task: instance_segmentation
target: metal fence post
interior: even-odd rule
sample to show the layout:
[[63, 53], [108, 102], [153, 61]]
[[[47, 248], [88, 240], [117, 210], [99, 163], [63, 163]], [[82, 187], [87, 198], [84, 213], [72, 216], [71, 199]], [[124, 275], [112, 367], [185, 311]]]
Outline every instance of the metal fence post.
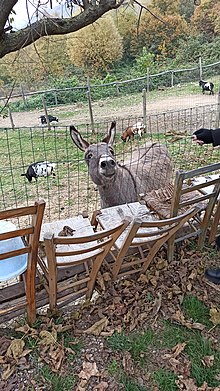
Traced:
[[56, 89], [54, 92], [55, 103], [56, 107], [58, 104], [57, 93]]
[[8, 114], [11, 124], [12, 129], [13, 129], [14, 131], [15, 127], [13, 120], [12, 113], [9, 106], [8, 107]]
[[42, 96], [42, 102], [44, 110], [47, 123], [48, 129], [49, 130], [51, 130], [50, 122], [49, 121], [47, 109], [45, 101], [44, 96]]
[[175, 86], [174, 85], [174, 73], [175, 72], [171, 71], [171, 87]]
[[119, 96], [119, 86], [117, 82], [115, 83], [116, 87], [116, 95]]
[[143, 121], [145, 128], [146, 126], [146, 101], [147, 103], [146, 95], [146, 91], [145, 87], [142, 91], [143, 101]]
[[216, 120], [216, 128], [219, 128], [220, 124], [220, 86], [218, 92], [217, 105]]
[[199, 60], [199, 76], [201, 81], [202, 77], [202, 71], [203, 73], [202, 68], [202, 59], [200, 55]]
[[94, 122], [93, 114], [92, 109], [92, 108], [91, 91], [89, 77], [87, 79], [87, 91], [86, 95], [87, 94], [89, 109], [90, 119], [91, 123], [92, 133], [95, 133]]
[[150, 88], [149, 83], [150, 78], [149, 75], [150, 77], [149, 70], [149, 66], [147, 69], [147, 92], [148, 94], [150, 89], [149, 86]]
[[25, 107], [27, 107], [26, 97], [25, 96], [22, 84], [20, 85], [21, 89], [22, 96], [23, 102]]

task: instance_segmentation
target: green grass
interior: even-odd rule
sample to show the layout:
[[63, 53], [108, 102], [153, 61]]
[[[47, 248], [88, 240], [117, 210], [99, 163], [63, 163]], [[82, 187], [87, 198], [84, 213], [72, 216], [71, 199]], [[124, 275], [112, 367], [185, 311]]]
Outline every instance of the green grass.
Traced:
[[122, 372], [120, 376], [120, 382], [123, 384], [125, 391], [150, 391], [144, 387], [140, 385], [130, 377], [127, 376]]
[[152, 344], [154, 336], [153, 332], [150, 330], [146, 330], [142, 333], [132, 333], [127, 336], [122, 333], [115, 333], [110, 337], [108, 339], [108, 344], [113, 350], [126, 351], [130, 352], [131, 356], [135, 362], [138, 362], [142, 367], [146, 363], [147, 359], [147, 355], [148, 349]]
[[198, 298], [192, 295], [186, 295], [183, 301], [182, 306], [188, 320], [190, 318], [194, 322], [202, 323], [204, 325], [208, 328], [212, 328], [212, 324], [209, 319], [209, 310], [202, 301], [198, 300]]
[[120, 383], [122, 383], [124, 386], [125, 391], [148, 391], [145, 387], [141, 386], [133, 379], [130, 378], [132, 377], [127, 376], [120, 366], [116, 360], [112, 360], [108, 366], [107, 370], [110, 375], [118, 378]]
[[108, 372], [111, 376], [113, 376], [117, 374], [119, 370], [120, 369], [116, 360], [114, 358], [109, 364], [107, 368]]
[[154, 372], [152, 377], [157, 385], [160, 391], [178, 391], [178, 388], [175, 382], [177, 380], [177, 376], [173, 373], [169, 371], [162, 368], [161, 368]]
[[[40, 369], [36, 380], [40, 382], [43, 377], [43, 380], [47, 386], [47, 390], [50, 391], [68, 391], [73, 390], [73, 386], [75, 385], [76, 380], [74, 375], [72, 374], [65, 373], [64, 375], [61, 375], [53, 373], [47, 365], [43, 365]], [[72, 372], [74, 372], [73, 369], [72, 367]]]
[[[219, 384], [215, 377], [219, 374], [220, 368], [220, 352], [213, 349], [210, 341], [206, 339], [202, 336], [201, 332], [197, 330], [191, 330], [184, 327], [172, 324], [169, 322], [165, 322], [165, 329], [163, 335], [163, 342], [165, 347], [171, 349], [178, 343], [186, 343], [186, 348], [185, 346], [184, 352], [188, 357], [192, 364], [191, 375], [196, 381], [199, 387], [206, 381], [210, 387], [214, 387]], [[205, 356], [209, 356], [214, 354], [214, 364], [211, 368], [203, 365], [202, 360]]]
[[[133, 332], [129, 334], [121, 333], [115, 333], [107, 339], [107, 343], [113, 352], [121, 352], [123, 358], [123, 352], [129, 352], [133, 360], [134, 366], [144, 371], [151, 367], [155, 369], [150, 373], [154, 384], [158, 386], [160, 391], [175, 391], [178, 389], [175, 383], [177, 376], [174, 372], [162, 367], [155, 368], [157, 364], [152, 358], [155, 355], [160, 356], [161, 349], [169, 349], [169, 352], [176, 345], [180, 343], [185, 343], [186, 345], [183, 353], [185, 357], [191, 364], [191, 377], [195, 379], [196, 385], [201, 386], [205, 381], [211, 387], [217, 387], [219, 383], [216, 376], [220, 373], [220, 351], [214, 349], [211, 341], [204, 337], [200, 330], [193, 329], [189, 329], [183, 326], [171, 323], [170, 321], [165, 321], [163, 329], [158, 333], [149, 329], [142, 332]], [[209, 318], [209, 310], [205, 304], [192, 295], [187, 295], [182, 304], [182, 309], [187, 320], [202, 323], [208, 331], [211, 326]], [[121, 361], [113, 359], [109, 365], [108, 370], [111, 375], [120, 377], [122, 369]], [[207, 356], [214, 356], [214, 362], [211, 367], [204, 365], [203, 360]], [[154, 353], [152, 357], [152, 350]]]

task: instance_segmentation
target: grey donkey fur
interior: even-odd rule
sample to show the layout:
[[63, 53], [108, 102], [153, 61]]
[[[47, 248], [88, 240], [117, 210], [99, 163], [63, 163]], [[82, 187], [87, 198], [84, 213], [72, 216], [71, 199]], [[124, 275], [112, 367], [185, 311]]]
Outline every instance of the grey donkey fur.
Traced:
[[108, 135], [102, 141], [95, 144], [91, 144], [83, 138], [74, 126], [70, 126], [70, 134], [73, 141], [79, 149], [85, 152], [84, 156], [88, 167], [89, 174], [93, 182], [97, 185], [101, 199], [101, 207], [104, 208], [137, 201], [139, 200], [139, 195], [164, 187], [169, 183], [172, 171], [171, 161], [166, 146], [158, 143], [146, 143], [136, 150], [133, 151], [130, 161], [120, 165], [116, 160], [114, 154], [113, 146], [116, 130], [116, 123], [112, 122]]

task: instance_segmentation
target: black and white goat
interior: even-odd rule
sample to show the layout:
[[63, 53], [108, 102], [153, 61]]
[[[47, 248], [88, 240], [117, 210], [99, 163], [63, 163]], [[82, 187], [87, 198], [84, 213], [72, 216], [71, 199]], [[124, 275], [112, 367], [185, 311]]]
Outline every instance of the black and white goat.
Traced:
[[21, 176], [26, 176], [29, 182], [32, 182], [32, 178], [35, 178], [36, 182], [38, 177], [47, 177], [52, 175], [54, 178], [56, 175], [54, 171], [56, 165], [55, 163], [51, 163], [47, 161], [39, 161], [41, 162], [36, 162], [29, 165], [27, 170], [26, 173], [21, 174]]
[[[39, 118], [40, 122], [40, 125], [45, 125], [47, 124], [47, 120], [45, 115], [41, 115]], [[57, 117], [50, 115], [48, 115], [48, 117], [49, 123], [56, 122], [58, 122], [59, 121]]]
[[204, 95], [205, 91], [209, 91], [211, 96], [212, 95], [214, 94], [214, 84], [211, 82], [209, 82], [202, 80], [199, 81], [199, 86], [202, 87], [202, 92]]

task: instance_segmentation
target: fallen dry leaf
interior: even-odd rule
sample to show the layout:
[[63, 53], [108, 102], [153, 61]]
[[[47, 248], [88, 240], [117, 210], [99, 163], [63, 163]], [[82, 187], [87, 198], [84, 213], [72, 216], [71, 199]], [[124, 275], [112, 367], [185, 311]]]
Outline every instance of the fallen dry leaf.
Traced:
[[179, 377], [178, 375], [178, 379], [176, 382], [177, 385], [180, 390], [187, 391], [220, 391], [220, 387], [214, 387], [216, 388], [209, 387], [207, 383], [205, 381], [201, 387], [197, 387], [195, 383], [195, 380], [190, 378], [188, 379], [183, 378], [183, 377], [181, 374]]
[[168, 264], [167, 260], [161, 259], [159, 259], [156, 264], [156, 269], [160, 270], [167, 269]]
[[83, 368], [81, 372], [80, 372], [78, 376], [79, 378], [87, 381], [89, 380], [91, 376], [99, 376], [100, 374], [97, 368], [97, 366], [96, 362], [88, 362], [84, 361], [82, 365]]
[[15, 366], [10, 366], [10, 364], [8, 364], [4, 370], [1, 376], [2, 380], [7, 380], [15, 371]]
[[102, 331], [107, 327], [108, 323], [108, 319], [107, 317], [103, 317], [98, 321], [94, 323], [91, 327], [83, 331], [83, 333], [90, 334], [92, 334], [96, 336], [99, 336]]
[[112, 278], [109, 272], [105, 272], [104, 274], [103, 272], [103, 278], [105, 282], [113, 281], [112, 280]]
[[189, 322], [190, 321], [185, 320], [185, 318], [183, 314], [179, 309], [172, 317], [172, 319], [176, 321], [184, 326], [185, 326], [190, 329], [195, 329], [202, 330], [206, 327], [204, 325], [197, 322], [193, 323]]
[[28, 334], [32, 336], [37, 336], [38, 334], [37, 330], [32, 328], [27, 324], [26, 324], [23, 326], [19, 327], [15, 329], [15, 331], [20, 332], [26, 334]]
[[214, 363], [214, 355], [210, 355], [212, 356], [204, 356], [202, 360], [203, 365], [207, 367], [212, 367]]
[[101, 381], [103, 382], [100, 382], [96, 387], [95, 385], [94, 391], [105, 391], [109, 386], [107, 382]]
[[66, 325], [64, 326], [61, 324], [57, 325], [55, 325], [53, 326], [55, 330], [59, 333], [63, 333], [64, 332], [72, 329], [73, 328], [72, 325]]
[[162, 300], [162, 296], [160, 292], [159, 291], [157, 295], [158, 297], [159, 298], [155, 299], [152, 309], [152, 316], [155, 317], [159, 311], [161, 306]]
[[173, 347], [171, 351], [173, 352], [169, 354], [165, 354], [164, 357], [165, 358], [175, 358], [185, 349], [186, 343], [179, 343]]
[[16, 361], [22, 355], [25, 344], [25, 342], [21, 339], [13, 339], [11, 343], [7, 350], [6, 355], [7, 357], [11, 357], [15, 359]]
[[217, 308], [211, 308], [209, 312], [210, 314], [210, 319], [213, 324], [216, 325], [220, 324], [220, 310]]
[[172, 358], [169, 359], [169, 363], [171, 367], [171, 368], [177, 375], [181, 375], [185, 378], [187, 378], [190, 376], [191, 368], [191, 362], [184, 357], [181, 357], [181, 359], [177, 359], [172, 357]]
[[98, 284], [103, 292], [104, 292], [106, 288], [105, 289], [105, 284], [104, 279], [101, 273], [99, 272], [96, 279], [97, 284]]
[[141, 282], [145, 284], [147, 284], [149, 281], [148, 275], [142, 274], [141, 273], [137, 281], [137, 282]]
[[58, 346], [57, 349], [51, 352], [50, 351], [50, 356], [53, 361], [53, 366], [54, 366], [53, 370], [56, 372], [58, 372], [60, 369], [65, 355], [64, 353], [64, 349], [60, 346]]
[[134, 370], [133, 361], [130, 353], [128, 352], [124, 352], [122, 362], [122, 364], [126, 374], [130, 376], [130, 375], [134, 375]]
[[198, 391], [198, 389], [195, 383], [195, 380], [190, 378], [188, 379], [184, 379], [182, 375], [178, 376], [178, 380], [176, 382], [177, 385], [180, 390], [189, 391]]
[[40, 342], [39, 340], [39, 344], [44, 345], [49, 345], [53, 344], [57, 342], [57, 333], [55, 329], [53, 329], [52, 332], [46, 331], [48, 330], [43, 330], [39, 333], [39, 337], [43, 339]]

